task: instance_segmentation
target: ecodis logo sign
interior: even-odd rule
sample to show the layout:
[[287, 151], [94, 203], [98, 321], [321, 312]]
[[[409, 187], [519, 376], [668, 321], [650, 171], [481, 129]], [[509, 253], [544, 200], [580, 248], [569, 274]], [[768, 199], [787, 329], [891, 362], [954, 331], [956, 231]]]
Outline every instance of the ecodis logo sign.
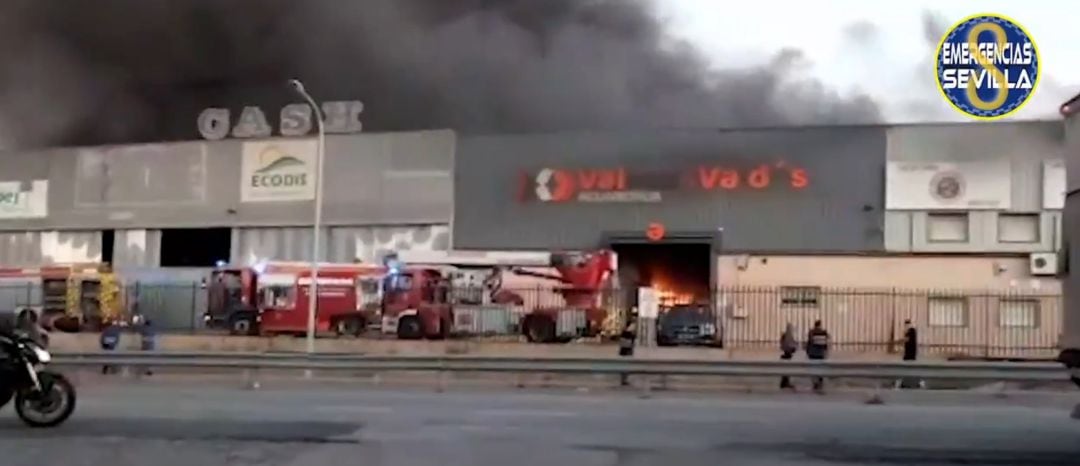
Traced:
[[241, 198], [242, 202], [269, 202], [313, 200], [315, 195], [314, 180], [314, 163], [316, 158], [317, 142], [304, 140], [283, 140], [281, 141], [246, 142], [243, 149]]
[[1030, 34], [1016, 22], [1004, 16], [995, 14], [978, 14], [961, 20], [945, 33], [936, 52], [936, 77], [940, 91], [948, 102], [959, 111], [976, 119], [990, 120], [1004, 117], [1018, 110], [1030, 99], [1038, 84], [1040, 67], [1038, 51]]

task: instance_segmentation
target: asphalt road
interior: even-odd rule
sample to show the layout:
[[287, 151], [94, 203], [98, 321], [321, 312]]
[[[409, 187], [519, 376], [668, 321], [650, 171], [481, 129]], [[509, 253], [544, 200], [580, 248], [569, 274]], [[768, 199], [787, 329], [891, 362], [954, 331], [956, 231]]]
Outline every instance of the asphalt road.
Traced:
[[1080, 394], [1000, 398], [990, 395], [890, 394], [886, 405], [866, 405], [850, 395], [773, 394], [763, 395], [658, 395], [642, 400], [636, 392], [523, 392], [489, 390], [466, 392], [397, 391], [318, 386], [248, 391], [204, 384], [83, 385], [77, 413], [66, 425], [52, 430], [32, 430], [21, 426], [9, 406], [0, 415], [0, 462], [6, 466], [88, 466], [347, 465], [383, 466], [398, 465], [483, 466], [572, 465], [820, 465], [965, 464], [1046, 466], [1080, 464], [1080, 421], [1068, 417]]

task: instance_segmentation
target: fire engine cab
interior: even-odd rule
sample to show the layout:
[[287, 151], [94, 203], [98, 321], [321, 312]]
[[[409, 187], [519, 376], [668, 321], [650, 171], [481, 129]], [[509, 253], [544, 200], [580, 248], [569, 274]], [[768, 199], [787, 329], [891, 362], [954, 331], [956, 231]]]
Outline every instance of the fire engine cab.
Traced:
[[[228, 328], [232, 334], [247, 335], [286, 333], [306, 333], [307, 325], [311, 264], [303, 262], [268, 262], [249, 267], [222, 267], [212, 271], [208, 285], [208, 306], [203, 319], [208, 328]], [[323, 263], [319, 265], [317, 288], [318, 297], [316, 323], [317, 331], [334, 331], [342, 335], [360, 335], [380, 306], [381, 293], [379, 284], [386, 271], [383, 267], [367, 264]]]

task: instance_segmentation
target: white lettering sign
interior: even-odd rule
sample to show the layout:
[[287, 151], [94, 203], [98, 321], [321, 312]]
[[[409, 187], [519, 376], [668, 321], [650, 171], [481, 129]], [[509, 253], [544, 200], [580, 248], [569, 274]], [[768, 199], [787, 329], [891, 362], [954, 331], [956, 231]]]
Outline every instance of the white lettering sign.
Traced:
[[287, 140], [248, 142], [244, 143], [241, 173], [241, 202], [313, 201], [315, 193], [314, 180], [314, 165], [316, 160], [317, 140]]
[[43, 218], [47, 216], [48, 180], [36, 180], [30, 183], [14, 181], [10, 182], [0, 182], [0, 219], [37, 218]]
[[[220, 140], [230, 136], [237, 138], [264, 138], [272, 135], [272, 129], [262, 109], [256, 106], [248, 106], [243, 108], [234, 126], [230, 110], [223, 108], [209, 108], [202, 111], [197, 120], [198, 130], [203, 138], [211, 140]], [[321, 104], [321, 111], [324, 116], [325, 132], [329, 134], [348, 134], [361, 132], [363, 127], [359, 119], [365, 105], [359, 101], [329, 101]], [[310, 134], [316, 126], [312, 108], [306, 103], [296, 103], [287, 105], [280, 110], [278, 130], [282, 136], [302, 136]]]
[[[338, 286], [351, 287], [355, 285], [355, 281], [351, 279], [319, 276], [317, 282], [318, 286]], [[311, 277], [301, 277], [298, 281], [298, 285], [303, 286], [310, 286], [311, 282]]]
[[975, 162], [888, 162], [886, 174], [886, 208], [892, 210], [990, 210], [1009, 209], [1011, 201], [1011, 165], [1008, 158]]

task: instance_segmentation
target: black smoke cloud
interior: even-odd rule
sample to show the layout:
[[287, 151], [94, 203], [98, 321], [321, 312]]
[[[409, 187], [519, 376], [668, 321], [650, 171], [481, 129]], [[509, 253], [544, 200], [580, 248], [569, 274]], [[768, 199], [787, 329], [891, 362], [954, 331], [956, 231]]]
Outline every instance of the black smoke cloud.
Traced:
[[196, 136], [195, 116], [204, 107], [258, 105], [270, 110], [295, 100], [283, 82], [299, 76], [319, 100], [363, 100], [366, 107], [362, 118], [366, 131], [452, 128], [465, 132], [501, 132], [650, 127], [726, 127], [879, 122], [878, 106], [866, 96], [842, 96], [816, 81], [800, 78], [802, 60], [798, 50], [782, 50], [765, 65], [749, 68], [704, 59], [690, 46], [670, 38], [647, 0], [98, 0], [81, 2], [4, 0], [0, 14], [0, 144], [27, 146], [189, 139]]

